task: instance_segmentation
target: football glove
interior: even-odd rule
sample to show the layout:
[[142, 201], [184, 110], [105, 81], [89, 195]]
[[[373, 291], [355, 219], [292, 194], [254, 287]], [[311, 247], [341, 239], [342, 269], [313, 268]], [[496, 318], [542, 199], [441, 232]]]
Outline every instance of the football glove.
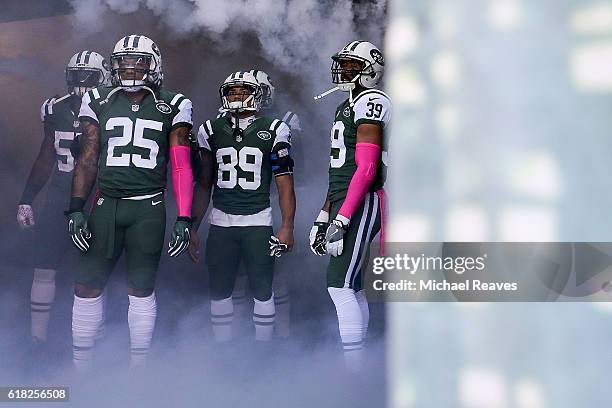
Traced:
[[17, 219], [20, 227], [23, 229], [31, 227], [35, 225], [33, 210], [31, 206], [27, 204], [20, 204], [18, 207]]
[[327, 254], [326, 247], [326, 242], [325, 238], [326, 232], [329, 226], [329, 212], [322, 210], [313, 225], [310, 231], [309, 237], [309, 241], [311, 250], [314, 254], [319, 256], [323, 256]]
[[285, 251], [286, 253], [288, 249], [288, 245], [280, 242], [278, 238], [273, 235], [272, 235], [269, 240], [269, 247], [270, 251], [269, 255], [272, 257], [280, 257]]
[[92, 236], [88, 228], [87, 220], [85, 214], [81, 211], [76, 211], [67, 214], [68, 220], [68, 230], [72, 240], [75, 245], [81, 252], [85, 253], [89, 248], [89, 242]]
[[187, 217], [178, 217], [174, 225], [169, 244], [168, 254], [172, 257], [176, 257], [183, 253], [188, 247], [190, 242], [190, 235], [191, 219]]
[[332, 222], [327, 229], [325, 237], [327, 254], [328, 253], [333, 256], [340, 256], [343, 251], [343, 238], [348, 228], [349, 223], [349, 219], [339, 214], [338, 214]]

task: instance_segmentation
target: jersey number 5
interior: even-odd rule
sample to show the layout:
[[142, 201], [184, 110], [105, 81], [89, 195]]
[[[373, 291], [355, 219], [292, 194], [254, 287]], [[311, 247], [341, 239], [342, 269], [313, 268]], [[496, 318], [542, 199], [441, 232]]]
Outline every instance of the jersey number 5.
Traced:
[[[157, 164], [157, 157], [159, 150], [158, 144], [153, 140], [143, 138], [145, 128], [162, 132], [163, 125], [161, 122], [152, 120], [136, 119], [135, 125], [129, 117], [116, 117], [109, 119], [106, 123], [105, 129], [109, 131], [119, 127], [123, 128], [122, 135], [109, 138], [108, 143], [106, 166], [128, 167], [132, 162], [135, 167], [151, 169], [155, 168]], [[145, 158], [139, 154], [131, 154], [125, 153], [115, 156], [115, 148], [129, 145], [130, 143], [134, 146], [143, 148], [149, 150], [149, 157]]]
[[[234, 188], [237, 184], [245, 190], [255, 190], [261, 186], [261, 170], [263, 154], [260, 149], [253, 147], [245, 146], [238, 151], [233, 147], [226, 147], [218, 149], [216, 153], [216, 158], [218, 165], [218, 173], [217, 186], [221, 188]], [[251, 181], [243, 177], [238, 177], [237, 165], [245, 172], [253, 173], [253, 180]], [[250, 161], [249, 156], [252, 158]]]
[[[74, 167], [74, 158], [69, 147], [72, 142], [76, 136], [80, 135], [80, 133], [59, 131], [55, 131], [55, 137], [54, 146], [58, 157], [57, 162], [58, 166], [58, 170], [62, 172], [71, 172]], [[68, 142], [64, 145], [62, 144], [62, 140]], [[61, 160], [65, 158], [65, 162]]]

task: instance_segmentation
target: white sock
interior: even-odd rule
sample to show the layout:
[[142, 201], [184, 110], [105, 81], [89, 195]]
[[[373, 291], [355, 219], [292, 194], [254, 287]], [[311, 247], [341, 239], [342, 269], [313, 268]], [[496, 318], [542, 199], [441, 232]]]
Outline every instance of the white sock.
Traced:
[[276, 274], [274, 280], [274, 298], [276, 317], [275, 315], [274, 331], [277, 337], [288, 338], [290, 335], [290, 296], [287, 279], [288, 272]]
[[75, 295], [74, 299], [72, 315], [73, 356], [73, 361], [75, 368], [79, 371], [85, 371], [89, 369], [91, 365], [93, 354], [93, 348], [97, 331], [102, 318], [102, 300], [101, 296], [94, 298], [82, 298]]
[[97, 341], [101, 339], [105, 336], [105, 331], [106, 331], [105, 327], [107, 303], [106, 297], [106, 293], [104, 290], [101, 295], [103, 307], [102, 308], [102, 319], [99, 326], [98, 331], [95, 337], [96, 342]]
[[253, 321], [255, 325], [255, 339], [259, 341], [267, 341], [271, 340], [273, 334], [274, 328], [275, 315], [274, 294], [267, 301], [260, 301], [254, 298]]
[[232, 297], [231, 297], [219, 300], [211, 300], [211, 320], [213, 332], [216, 341], [221, 342], [225, 342], [231, 340], [232, 334], [233, 306]]
[[51, 269], [41, 269], [35, 268], [31, 290], [31, 335], [41, 340], [46, 341], [51, 308], [55, 295], [55, 279], [56, 271]]
[[343, 346], [345, 362], [347, 370], [354, 372], [361, 372], [363, 363], [363, 319], [361, 310], [354, 291], [349, 288], [337, 288], [329, 287], [328, 291], [336, 309], [340, 334]]
[[155, 293], [153, 292], [150, 296], [144, 297], [138, 297], [129, 295], [128, 322], [130, 332], [131, 350], [130, 368], [145, 365], [155, 325], [157, 307]]
[[247, 325], [246, 323], [250, 317], [250, 312], [247, 300], [247, 296], [246, 292], [248, 280], [248, 276], [246, 275], [239, 275], [236, 279], [232, 294], [233, 310], [234, 314], [232, 324], [232, 333], [241, 333]]
[[369, 323], [369, 307], [365, 292], [363, 289], [355, 293], [356, 298], [360, 308], [362, 316], [363, 328], [362, 334], [362, 338], [365, 344]]

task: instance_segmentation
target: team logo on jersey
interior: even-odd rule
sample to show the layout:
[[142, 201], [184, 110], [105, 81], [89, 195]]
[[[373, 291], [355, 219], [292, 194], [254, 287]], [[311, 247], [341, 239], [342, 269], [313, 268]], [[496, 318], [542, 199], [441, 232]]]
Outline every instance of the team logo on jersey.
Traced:
[[131, 108], [133, 112], [137, 112], [139, 111], [140, 105], [138, 104], [132, 104]]
[[79, 128], [80, 124], [80, 121], [78, 120], [74, 120], [73, 123], [73, 128]]
[[380, 51], [376, 49], [373, 49], [369, 51], [371, 56], [374, 60], [376, 62], [379, 64], [384, 66], [384, 59]]
[[350, 118], [350, 107], [347, 106], [343, 111], [343, 115], [348, 118], [349, 116]]
[[257, 134], [258, 137], [263, 140], [270, 140], [272, 136], [270, 132], [266, 131], [259, 131]]
[[104, 200], [103, 196], [102, 198], [101, 196], [97, 201], [97, 205], [99, 206], [103, 204]]
[[156, 109], [162, 113], [167, 114], [171, 113], [171, 109], [169, 105], [166, 103], [162, 101], [158, 102], [156, 104]]

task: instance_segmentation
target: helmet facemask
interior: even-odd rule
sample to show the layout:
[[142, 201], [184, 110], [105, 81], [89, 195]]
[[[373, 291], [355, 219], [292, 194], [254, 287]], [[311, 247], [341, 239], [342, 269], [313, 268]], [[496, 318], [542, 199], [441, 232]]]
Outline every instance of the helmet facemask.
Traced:
[[128, 53], [116, 53], [111, 56], [111, 73], [114, 85], [122, 87], [126, 92], [136, 92], [142, 89], [143, 86], [152, 86], [156, 85], [155, 76], [157, 62], [150, 54]]
[[[364, 60], [353, 56], [349, 56], [335, 55], [332, 59], [332, 64], [331, 71], [333, 83], [338, 85], [339, 90], [347, 92], [356, 88], [356, 84], [360, 84], [359, 80], [362, 75], [368, 75], [372, 70], [371, 64]], [[354, 65], [351, 68], [350, 65]]]
[[103, 74], [99, 69], [77, 68], [66, 68], [66, 81], [69, 92], [81, 97], [90, 90], [103, 84], [105, 79]]
[[249, 83], [238, 81], [230, 83], [224, 84], [220, 87], [220, 95], [221, 97], [223, 110], [234, 113], [246, 111], [251, 111], [255, 112], [259, 111], [261, 107], [262, 95], [262, 88]]

